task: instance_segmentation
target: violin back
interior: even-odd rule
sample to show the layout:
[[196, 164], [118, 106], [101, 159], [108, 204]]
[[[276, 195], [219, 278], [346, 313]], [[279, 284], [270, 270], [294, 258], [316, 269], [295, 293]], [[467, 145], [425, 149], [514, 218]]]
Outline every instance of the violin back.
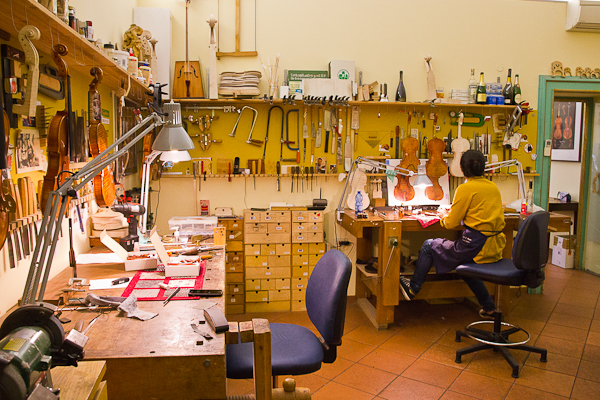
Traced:
[[351, 184], [351, 190], [347, 198], [347, 206], [354, 211], [355, 207], [355, 198], [358, 191], [360, 191], [363, 198], [363, 210], [369, 208], [370, 200], [365, 188], [367, 184], [367, 177], [365, 173], [361, 170], [357, 168], [354, 173]]
[[426, 195], [430, 200], [437, 201], [442, 200], [444, 192], [439, 183], [439, 178], [445, 175], [448, 170], [447, 164], [443, 161], [442, 154], [445, 148], [445, 144], [444, 141], [435, 137], [428, 141], [427, 146], [430, 157], [426, 164], [426, 173], [432, 182], [433, 186], [428, 187], [424, 190]]

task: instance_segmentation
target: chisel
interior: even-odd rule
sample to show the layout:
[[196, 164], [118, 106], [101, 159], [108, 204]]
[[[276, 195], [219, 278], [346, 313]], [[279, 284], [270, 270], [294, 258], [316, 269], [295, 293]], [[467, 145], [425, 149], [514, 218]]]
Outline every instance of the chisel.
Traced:
[[280, 182], [281, 165], [279, 161], [278, 160], [276, 165], [277, 175], [277, 191], [281, 191]]
[[321, 145], [322, 137], [323, 119], [323, 115], [324, 111], [322, 107], [319, 107], [318, 114], [319, 112], [318, 127], [318, 128], [315, 139], [315, 147], [320, 149]]
[[307, 118], [308, 108], [306, 105], [304, 108], [304, 115], [303, 133], [303, 143], [304, 145], [303, 150], [304, 148], [303, 162], [307, 161], [306, 160], [307, 144], [307, 140], [309, 136], [307, 122]]
[[324, 128], [326, 132], [325, 138], [324, 151], [326, 154], [329, 150], [329, 133], [331, 129], [331, 110], [329, 109], [325, 109], [324, 112]]

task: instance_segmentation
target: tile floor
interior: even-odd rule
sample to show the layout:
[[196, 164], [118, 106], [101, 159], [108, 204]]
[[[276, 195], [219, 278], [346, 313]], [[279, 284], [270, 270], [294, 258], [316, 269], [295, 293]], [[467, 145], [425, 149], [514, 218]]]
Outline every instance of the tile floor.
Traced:
[[[538, 355], [517, 351], [511, 352], [521, 365], [520, 378], [511, 378], [511, 369], [500, 355], [489, 350], [463, 357], [463, 364], [455, 364], [455, 349], [471, 344], [470, 339], [463, 339], [462, 343], [455, 343], [455, 331], [478, 319], [476, 306], [468, 301], [452, 304], [430, 304], [424, 301], [403, 302], [396, 309], [396, 321], [387, 331], [377, 331], [364, 315], [353, 298], [349, 299], [342, 346], [338, 350], [338, 359], [332, 364], [324, 364], [320, 370], [312, 374], [294, 377], [299, 387], [309, 387], [313, 400], [357, 399], [442, 399], [446, 400], [487, 399], [600, 399], [600, 278], [581, 271], [565, 270], [548, 264], [543, 295], [529, 295], [525, 293], [511, 297], [511, 312], [507, 320], [528, 330], [532, 337], [531, 342], [548, 350], [548, 363], [541, 363]], [[256, 317], [267, 318], [272, 322], [280, 322], [301, 324], [315, 330], [306, 313], [293, 312], [229, 316], [241, 322]], [[228, 380], [228, 395], [251, 393], [254, 383], [250, 380]]]

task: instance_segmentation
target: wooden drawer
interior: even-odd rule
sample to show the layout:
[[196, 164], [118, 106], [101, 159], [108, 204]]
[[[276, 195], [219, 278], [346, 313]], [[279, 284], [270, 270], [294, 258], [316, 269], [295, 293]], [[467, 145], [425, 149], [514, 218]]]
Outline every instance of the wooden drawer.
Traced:
[[233, 262], [243, 262], [244, 260], [244, 252], [240, 251], [232, 251], [226, 253], [226, 263]]
[[286, 223], [276, 222], [274, 223], [268, 223], [267, 226], [267, 233], [273, 233], [271, 234], [282, 233], [290, 233], [291, 229], [290, 222]]
[[273, 290], [277, 289], [276, 284], [277, 279], [254, 279], [248, 280], [247, 278], [246, 285], [247, 291], [268, 290]]
[[290, 285], [292, 290], [297, 289], [304, 289], [307, 287], [309, 278], [305, 277], [292, 277], [290, 281], [291, 285]]
[[309, 261], [309, 265], [311, 266], [315, 266], [320, 259], [322, 258], [323, 254], [310, 254], [308, 255]]
[[247, 291], [252, 291], [261, 290], [261, 279], [247, 279], [245, 285]]
[[324, 236], [323, 232], [307, 232], [303, 233], [293, 233], [292, 236], [292, 243], [316, 243], [323, 242]]
[[273, 246], [276, 246], [276, 255], [291, 255], [291, 243], [285, 243], [281, 244], [277, 244]]
[[242, 262], [233, 262], [231, 263], [227, 263], [225, 267], [226, 272], [228, 273], [241, 272], [243, 273], [244, 265]]
[[290, 290], [269, 290], [269, 301], [279, 301], [290, 300], [290, 294], [291, 296]]
[[301, 254], [308, 254], [309, 252], [309, 244], [299, 243], [294, 243], [290, 246], [292, 246], [292, 255]]
[[269, 291], [267, 290], [261, 290], [259, 291], [246, 291], [246, 301], [247, 303], [258, 302], [265, 302], [269, 301]]
[[244, 314], [245, 312], [245, 308], [244, 304], [237, 305], [227, 304], [226, 305], [226, 315], [240, 314]]
[[239, 230], [237, 231], [231, 230], [227, 230], [226, 235], [226, 240], [228, 241], [232, 241], [236, 240], [243, 241], [243, 231]]
[[314, 265], [310, 265], [309, 268], [309, 276], [312, 275], [313, 271], [314, 270], [316, 266]]
[[247, 280], [248, 279], [252, 280], [261, 279], [266, 277], [265, 272], [266, 268], [264, 267], [246, 267], [245, 272]]
[[290, 279], [288, 278], [284, 278], [282, 279], [276, 279], [275, 282], [275, 289], [282, 290], [280, 289], [285, 289], [289, 290], [290, 288]]
[[246, 244], [245, 247], [245, 254], [249, 256], [252, 255], [261, 255], [261, 245], [259, 244]]
[[226, 241], [226, 251], [231, 252], [242, 252], [244, 249], [244, 242], [241, 240], [237, 240], [233, 241]]
[[266, 256], [272, 255], [276, 255], [277, 250], [276, 249], [276, 245], [274, 244], [264, 244], [260, 245], [260, 254]]
[[268, 267], [267, 256], [250, 256], [246, 255], [245, 258], [245, 263], [246, 267]]
[[227, 284], [236, 283], [244, 283], [244, 273], [242, 272], [237, 272], [233, 273], [226, 273], [226, 282]]
[[239, 294], [227, 295], [225, 299], [226, 304], [230, 304], [235, 305], [244, 304], [245, 302], [244, 298], [244, 294], [243, 292]]
[[323, 222], [324, 215], [322, 211], [292, 211], [292, 222]]
[[323, 223], [308, 222], [304, 223], [303, 223], [296, 222], [292, 223], [292, 233], [314, 232], [323, 232]]
[[290, 243], [290, 234], [288, 233], [268, 234], [270, 233], [246, 233], [244, 237], [245, 243], [248, 244], [274, 243]]
[[265, 211], [267, 212], [263, 212], [262, 219], [263, 217], [262, 221], [267, 222], [276, 222], [287, 223], [291, 222], [291, 215], [290, 211]]
[[310, 243], [309, 246], [309, 254], [324, 254], [327, 250], [327, 245], [324, 241], [323, 243]]
[[295, 289], [291, 290], [291, 299], [294, 300], [298, 300], [305, 301], [305, 293], [306, 289]]
[[246, 303], [246, 312], [250, 313], [273, 312], [290, 311], [290, 301], [270, 301], [272, 302]]
[[261, 222], [262, 220], [262, 213], [264, 213], [260, 211], [256, 211], [244, 210], [244, 225], [248, 224], [249, 223]]
[[310, 273], [309, 271], [309, 267], [307, 266], [293, 266], [292, 269], [292, 277], [295, 278], [301, 278], [305, 277], [308, 278]]
[[232, 220], [228, 221], [228, 229], [234, 231], [243, 231], [244, 221], [241, 219], [234, 219], [236, 220]]
[[282, 256], [275, 255], [271, 256], [266, 256], [267, 258], [267, 266], [272, 267], [288, 267], [292, 265], [291, 262], [291, 256]]
[[291, 278], [291, 267], [250, 267], [246, 269], [246, 279], [261, 279], [284, 278]]
[[251, 234], [263, 233], [267, 233], [268, 225], [267, 223], [245, 223], [244, 226], [244, 232], [246, 235]]
[[292, 300], [291, 303], [291, 311], [306, 311], [306, 305], [305, 301], [301, 300]]
[[309, 264], [309, 255], [298, 255], [296, 254], [292, 256], [292, 266], [308, 266]]
[[230, 294], [232, 295], [239, 294], [243, 294], [245, 286], [243, 285], [245, 284], [228, 284], [230, 285], [226, 285], [226, 294]]

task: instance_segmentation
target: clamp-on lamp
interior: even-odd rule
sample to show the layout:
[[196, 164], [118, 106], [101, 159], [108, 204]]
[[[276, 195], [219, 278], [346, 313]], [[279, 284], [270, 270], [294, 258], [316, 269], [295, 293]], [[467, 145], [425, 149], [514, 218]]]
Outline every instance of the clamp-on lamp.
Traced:
[[[73, 173], [62, 171], [60, 177], [64, 173], [70, 174], [57, 189], [51, 192], [45, 208], [38, 238], [32, 258], [29, 272], [20, 305], [35, 303], [37, 294], [37, 300], [42, 302], [52, 262], [66, 209], [70, 199], [77, 197], [77, 191], [83, 187], [106, 167], [125, 154], [138, 142], [155, 128], [163, 126], [153, 145], [153, 150], [160, 152], [168, 152], [176, 150], [185, 151], [195, 148], [193, 142], [181, 125], [181, 117], [180, 104], [171, 102], [163, 106], [164, 114], [154, 111], [147, 117], [111, 145], [77, 172]], [[127, 139], [129, 142], [120, 147]], [[165, 122], [160, 116], [165, 115]]]

